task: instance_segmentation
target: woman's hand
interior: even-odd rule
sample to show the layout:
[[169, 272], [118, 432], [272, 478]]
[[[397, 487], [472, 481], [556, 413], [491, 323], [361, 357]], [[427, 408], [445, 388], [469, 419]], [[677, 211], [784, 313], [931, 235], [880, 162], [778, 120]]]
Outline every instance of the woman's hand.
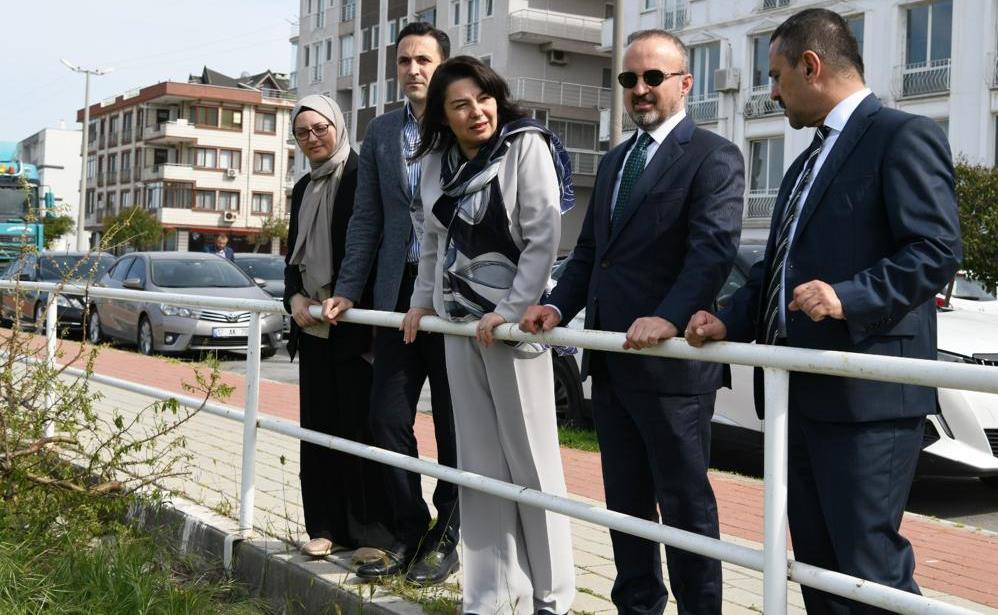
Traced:
[[400, 329], [403, 333], [403, 341], [407, 344], [414, 342], [417, 334], [420, 321], [423, 316], [433, 315], [433, 310], [425, 308], [410, 308], [407, 312], [404, 318]]
[[309, 306], [314, 305], [319, 305], [318, 301], [311, 299], [300, 294], [296, 294], [291, 297], [290, 303], [292, 310], [292, 317], [299, 326], [303, 328], [319, 324], [320, 321], [312, 317], [308, 310]]
[[481, 318], [477, 327], [476, 337], [479, 343], [487, 347], [491, 345], [495, 340], [493, 332], [497, 326], [506, 322], [503, 317], [493, 312], [486, 314]]

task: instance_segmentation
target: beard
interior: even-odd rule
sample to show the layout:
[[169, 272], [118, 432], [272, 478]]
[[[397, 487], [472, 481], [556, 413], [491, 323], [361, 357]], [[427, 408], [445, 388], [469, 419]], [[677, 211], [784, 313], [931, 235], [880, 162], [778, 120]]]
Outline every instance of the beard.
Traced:
[[646, 94], [646, 95], [638, 97], [632, 97], [632, 109], [628, 110], [628, 115], [635, 125], [649, 133], [659, 127], [664, 121], [678, 112], [682, 104], [681, 100], [669, 108], [664, 115], [660, 108], [653, 106], [650, 110], [638, 112], [633, 109], [639, 102], [647, 102], [654, 105], [658, 102], [657, 98]]

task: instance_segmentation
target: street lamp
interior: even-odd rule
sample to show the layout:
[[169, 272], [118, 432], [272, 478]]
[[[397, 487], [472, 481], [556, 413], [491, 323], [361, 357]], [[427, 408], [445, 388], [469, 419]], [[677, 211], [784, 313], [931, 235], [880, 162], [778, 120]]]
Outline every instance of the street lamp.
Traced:
[[86, 169], [87, 163], [89, 128], [89, 92], [91, 75], [100, 76], [111, 72], [114, 68], [105, 68], [85, 69], [77, 65], [72, 64], [63, 58], [59, 60], [72, 71], [85, 74], [85, 94], [83, 128], [81, 152], [82, 167], [80, 189], [80, 202], [78, 203], [76, 245], [77, 251], [86, 251], [88, 246], [84, 245], [86, 193], [87, 185]]

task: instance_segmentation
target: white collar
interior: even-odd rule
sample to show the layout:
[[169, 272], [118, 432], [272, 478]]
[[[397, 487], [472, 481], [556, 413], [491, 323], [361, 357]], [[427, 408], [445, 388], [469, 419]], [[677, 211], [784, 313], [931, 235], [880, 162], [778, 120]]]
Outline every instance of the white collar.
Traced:
[[656, 128], [649, 132], [638, 127], [638, 138], [641, 133], [647, 132], [656, 143], [661, 145], [671, 132], [686, 116], [685, 107], [670, 117]]
[[866, 97], [873, 92], [868, 88], [864, 88], [848, 96], [837, 104], [827, 115], [824, 121], [824, 125], [835, 131], [841, 132], [856, 109]]

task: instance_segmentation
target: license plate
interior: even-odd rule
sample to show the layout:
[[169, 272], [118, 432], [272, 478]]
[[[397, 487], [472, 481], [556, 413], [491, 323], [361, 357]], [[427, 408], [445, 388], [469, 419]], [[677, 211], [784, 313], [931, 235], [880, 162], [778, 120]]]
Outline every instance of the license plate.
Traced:
[[214, 327], [211, 335], [215, 338], [237, 337], [246, 336], [247, 334], [247, 327]]

